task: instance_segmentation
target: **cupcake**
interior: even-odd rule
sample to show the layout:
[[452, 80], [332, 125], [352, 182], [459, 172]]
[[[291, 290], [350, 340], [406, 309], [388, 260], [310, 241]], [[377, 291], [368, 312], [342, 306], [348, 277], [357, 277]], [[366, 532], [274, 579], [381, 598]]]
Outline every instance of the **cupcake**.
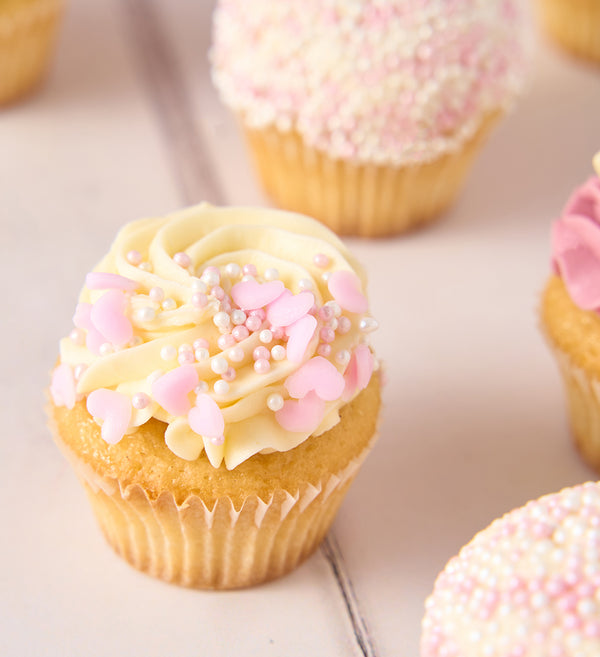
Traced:
[[215, 11], [211, 56], [214, 81], [223, 100], [237, 114], [266, 192], [280, 206], [317, 217], [338, 233], [378, 237], [401, 232], [432, 220], [454, 201], [475, 155], [495, 123], [512, 104], [522, 85], [527, 58], [528, 26], [519, 0], [465, 0], [459, 3], [436, 0], [424, 3], [395, 0], [386, 4], [372, 0], [307, 0], [288, 2], [220, 0]]
[[0, 5], [0, 104], [9, 103], [19, 98], [34, 88], [40, 81], [46, 71], [54, 44], [58, 25], [63, 10], [64, 0], [1, 0]]
[[432, 595], [428, 598], [422, 628], [421, 657], [597, 657], [600, 653], [600, 489], [598, 483], [586, 483], [533, 501], [495, 521], [481, 532], [452, 559], [437, 579]]
[[381, 397], [376, 365], [368, 337], [378, 324], [368, 313], [363, 269], [331, 231], [307, 217], [280, 211], [242, 208], [219, 208], [204, 204], [166, 216], [128, 223], [119, 233], [108, 254], [86, 278], [74, 316], [74, 329], [60, 342], [60, 358], [51, 376], [49, 416], [55, 439], [68, 458], [84, 486], [105, 537], [116, 552], [136, 568], [173, 583], [191, 587], [224, 589], [253, 585], [286, 574], [314, 551], [327, 531], [343, 497], [373, 443]]
[[[564, 209], [562, 215], [553, 226], [552, 237], [553, 272], [543, 294], [541, 312], [541, 325], [557, 361], [564, 382], [572, 431], [577, 446], [588, 463], [600, 472], [600, 216], [600, 177], [594, 176], [574, 192]], [[595, 157], [596, 170], [600, 173], [600, 154]]]
[[537, 0], [538, 10], [541, 22], [549, 35], [565, 49], [583, 58], [600, 63], [600, 2], [596, 0]]

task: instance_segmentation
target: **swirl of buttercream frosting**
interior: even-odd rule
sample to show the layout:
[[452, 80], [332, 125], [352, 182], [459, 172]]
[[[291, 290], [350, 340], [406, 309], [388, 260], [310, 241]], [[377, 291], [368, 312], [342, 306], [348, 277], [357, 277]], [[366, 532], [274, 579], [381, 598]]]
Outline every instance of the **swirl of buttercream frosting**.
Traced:
[[131, 222], [119, 232], [109, 252], [87, 278], [74, 317], [75, 329], [60, 342], [60, 362], [53, 374], [51, 392], [55, 403], [70, 406], [85, 397], [88, 410], [102, 428], [102, 436], [109, 442], [116, 442], [153, 417], [167, 424], [164, 441], [177, 456], [194, 461], [204, 450], [213, 467], [233, 468], [255, 454], [290, 450], [311, 436], [321, 434], [339, 422], [339, 409], [367, 386], [375, 363], [367, 340], [376, 323], [367, 313], [365, 273], [340, 240], [324, 226], [307, 217], [282, 211], [242, 208], [219, 208], [204, 204], [162, 217]]

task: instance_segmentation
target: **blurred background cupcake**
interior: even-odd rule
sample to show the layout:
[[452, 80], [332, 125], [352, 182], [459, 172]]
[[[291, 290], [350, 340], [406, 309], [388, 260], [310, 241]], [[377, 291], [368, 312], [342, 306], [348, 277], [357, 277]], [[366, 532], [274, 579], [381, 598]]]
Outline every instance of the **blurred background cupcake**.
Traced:
[[[566, 390], [571, 426], [577, 445], [587, 461], [600, 472], [600, 217], [600, 176], [592, 176], [573, 193], [552, 230], [552, 256], [554, 272], [547, 284], [543, 295], [541, 312], [542, 328], [557, 360]], [[593, 161], [600, 175], [600, 152]]]
[[451, 560], [437, 579], [433, 592], [426, 603], [420, 657], [591, 657], [600, 654], [600, 626], [598, 601], [600, 594], [600, 486], [596, 483], [589, 483], [545, 496], [507, 514], [480, 533]]
[[495, 122], [509, 108], [522, 87], [527, 62], [529, 25], [524, 4], [518, 0], [466, 0], [450, 3], [439, 0], [417, 4], [403, 0], [384, 3], [373, 0], [307, 0], [278, 3], [262, 0], [222, 0], [215, 11], [212, 54], [213, 78], [224, 102], [238, 115], [266, 192], [280, 206], [315, 216], [340, 233], [375, 236], [398, 233], [433, 219], [452, 203], [476, 153]]
[[64, 5], [64, 0], [0, 0], [0, 104], [6, 104], [18, 99], [33, 89], [40, 81], [46, 72], [55, 40], [57, 29]]
[[537, 0], [538, 11], [540, 19], [546, 30], [556, 42], [569, 51], [581, 57], [600, 63], [600, 0]]

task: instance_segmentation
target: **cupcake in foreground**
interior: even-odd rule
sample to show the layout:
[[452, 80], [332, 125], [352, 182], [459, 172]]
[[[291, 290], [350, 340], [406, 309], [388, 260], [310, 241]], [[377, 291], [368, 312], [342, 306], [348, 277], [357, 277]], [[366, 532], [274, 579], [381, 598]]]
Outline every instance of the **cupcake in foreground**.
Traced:
[[12, 102], [27, 93], [39, 83], [46, 71], [54, 44], [57, 30], [64, 6], [64, 0], [1, 0], [0, 5], [0, 104]]
[[[553, 225], [552, 244], [553, 274], [547, 284], [542, 298], [541, 325], [559, 365], [566, 391], [571, 426], [575, 440], [583, 456], [596, 470], [600, 471], [600, 210], [600, 177], [594, 176], [572, 194], [560, 218]], [[600, 153], [594, 160], [596, 170], [600, 175]]]
[[386, 4], [372, 0], [300, 0], [278, 3], [267, 0], [221, 0], [215, 10], [212, 52], [213, 78], [223, 100], [238, 115], [265, 189], [279, 206], [314, 216], [339, 233], [372, 236], [395, 234], [431, 220], [451, 204], [461, 187], [474, 156], [495, 122], [512, 104], [522, 86], [527, 59], [529, 26], [521, 0], [465, 0], [457, 4], [439, 0], [423, 3], [395, 0]]
[[597, 483], [586, 483], [533, 501], [495, 521], [481, 532], [452, 559], [437, 579], [433, 592], [427, 601], [421, 644], [421, 657], [597, 657], [600, 653], [600, 490]]
[[204, 204], [163, 217], [137, 221], [122, 228], [108, 254], [87, 278], [75, 311], [73, 331], [60, 342], [60, 360], [52, 374], [50, 420], [58, 445], [63, 449], [85, 487], [104, 534], [113, 548], [134, 566], [167, 581], [198, 588], [234, 588], [256, 584], [289, 572], [314, 550], [324, 536], [349, 485], [374, 441], [380, 402], [378, 368], [368, 340], [377, 323], [368, 313], [364, 272], [346, 248], [326, 227], [306, 217], [281, 211], [241, 208], [219, 208]]
[[600, 2], [596, 0], [537, 0], [538, 12], [545, 29], [555, 41], [567, 50], [583, 58], [600, 63]]

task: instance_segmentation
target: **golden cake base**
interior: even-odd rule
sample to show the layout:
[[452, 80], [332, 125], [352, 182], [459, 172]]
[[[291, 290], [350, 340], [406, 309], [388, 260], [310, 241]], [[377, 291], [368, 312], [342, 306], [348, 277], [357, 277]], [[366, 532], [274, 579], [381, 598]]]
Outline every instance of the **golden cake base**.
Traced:
[[64, 4], [64, 0], [33, 0], [29, 2], [8, 1], [7, 6], [0, 5], [0, 104], [8, 104], [17, 100], [34, 89], [44, 76], [49, 62]]
[[537, 0], [539, 16], [546, 30], [554, 40], [567, 50], [576, 55], [600, 64], [600, 0]]
[[473, 160], [498, 118], [498, 113], [485, 118], [477, 132], [456, 152], [446, 154], [435, 160], [424, 164], [398, 167], [373, 165], [359, 165], [343, 160], [334, 160], [324, 153], [306, 145], [296, 132], [283, 133], [274, 128], [255, 130], [245, 128], [244, 132], [264, 189], [278, 206], [319, 219], [336, 233], [369, 237], [381, 237], [405, 232], [431, 222], [452, 204], [462, 187]]
[[311, 438], [288, 452], [254, 456], [230, 471], [222, 467], [214, 470], [204, 455], [195, 461], [184, 461], [170, 452], [164, 443], [164, 424], [153, 419], [116, 445], [107, 445], [100, 436], [100, 429], [87, 412], [83, 401], [70, 410], [50, 405], [50, 419], [57, 443], [66, 454], [83, 484], [103, 533], [114, 550], [136, 568], [166, 581], [188, 587], [215, 589], [227, 589], [251, 586], [281, 576], [295, 568], [314, 551], [326, 534], [347, 490], [374, 441], [380, 400], [379, 378], [375, 375], [367, 388], [341, 411], [341, 422], [320, 436]]
[[584, 458], [596, 471], [600, 472], [600, 317], [595, 313], [581, 310], [572, 301], [562, 280], [557, 276], [553, 276], [548, 283], [544, 292], [541, 311], [542, 327], [548, 342], [556, 358], [565, 388], [569, 420], [575, 443]]

